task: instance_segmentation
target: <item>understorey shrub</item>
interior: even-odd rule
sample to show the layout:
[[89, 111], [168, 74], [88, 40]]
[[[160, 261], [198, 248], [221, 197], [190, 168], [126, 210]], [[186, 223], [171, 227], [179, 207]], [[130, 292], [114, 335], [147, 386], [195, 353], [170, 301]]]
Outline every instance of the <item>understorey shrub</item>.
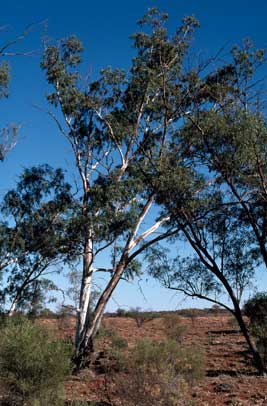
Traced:
[[227, 323], [230, 328], [237, 331], [240, 331], [240, 328], [237, 320], [236, 317], [235, 317], [231, 315], [228, 319]]
[[118, 308], [116, 312], [116, 317], [127, 317], [127, 312], [126, 310], [122, 308]]
[[265, 365], [267, 362], [267, 292], [258, 293], [247, 301], [244, 305], [243, 309], [244, 313], [249, 319], [249, 328], [251, 332], [255, 339], [258, 350], [261, 354]]
[[102, 326], [99, 331], [95, 341], [95, 350], [98, 355], [98, 362], [100, 369], [104, 371], [106, 375], [112, 373], [112, 371], [119, 371], [123, 368], [124, 360], [124, 353], [128, 346], [128, 341], [119, 335], [118, 335], [116, 331], [112, 329], [106, 328]]
[[115, 330], [103, 327], [101, 327], [98, 333], [96, 343], [96, 348], [100, 348], [99, 347], [102, 341], [102, 344], [108, 344], [110, 350], [112, 349], [121, 350], [127, 348], [128, 345], [127, 340], [120, 336]]
[[159, 316], [154, 312], [150, 311], [144, 312], [142, 312], [140, 308], [132, 308], [126, 313], [127, 317], [129, 317], [135, 320], [137, 326], [140, 328], [147, 322], [151, 321]]
[[163, 318], [163, 322], [164, 328], [165, 333], [169, 339], [174, 340], [179, 343], [182, 343], [184, 337], [187, 330], [187, 326], [184, 324], [183, 319], [179, 316], [175, 314], [168, 314]]
[[0, 337], [0, 378], [1, 392], [5, 406], [59, 406], [64, 404], [63, 398], [64, 392], [63, 387], [63, 383], [70, 370], [70, 359], [71, 349], [64, 343], [60, 341], [54, 342], [45, 329], [23, 317], [9, 319], [1, 326]]
[[[107, 397], [111, 404], [126, 406], [183, 406], [191, 404], [189, 393], [190, 387], [196, 383], [203, 377], [204, 371], [204, 362], [203, 353], [199, 348], [193, 347], [185, 347], [180, 345], [174, 340], [158, 343], [146, 339], [138, 342], [135, 347], [131, 348], [125, 354], [119, 372], [111, 374], [107, 377]], [[119, 403], [113, 400], [118, 399]]]

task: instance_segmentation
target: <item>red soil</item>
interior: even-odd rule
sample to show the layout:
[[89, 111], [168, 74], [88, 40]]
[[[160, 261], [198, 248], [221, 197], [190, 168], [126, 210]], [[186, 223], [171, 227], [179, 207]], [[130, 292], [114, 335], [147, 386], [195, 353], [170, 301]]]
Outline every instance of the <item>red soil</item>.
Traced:
[[[206, 375], [199, 385], [193, 388], [192, 397], [195, 405], [206, 406], [219, 406], [223, 405], [242, 406], [267, 405], [267, 378], [257, 376], [256, 371], [252, 365], [251, 358], [247, 351], [247, 347], [241, 334], [231, 325], [229, 316], [224, 315], [216, 316], [202, 316], [191, 319], [184, 317], [183, 322], [188, 326], [184, 339], [185, 344], [194, 343], [203, 346], [206, 356]], [[138, 327], [134, 319], [119, 317], [107, 317], [104, 321], [105, 326], [115, 330], [119, 335], [127, 340], [129, 347], [133, 346], [140, 338], [146, 337], [158, 341], [166, 340], [164, 325], [160, 318], [149, 321]], [[87, 400], [104, 400], [103, 394], [104, 376], [93, 371], [85, 370], [78, 375], [70, 378], [66, 384], [66, 396], [68, 400], [74, 399]], [[64, 321], [50, 320], [45, 320], [42, 322], [58, 336], [69, 338], [74, 336], [75, 320], [69, 319]]]

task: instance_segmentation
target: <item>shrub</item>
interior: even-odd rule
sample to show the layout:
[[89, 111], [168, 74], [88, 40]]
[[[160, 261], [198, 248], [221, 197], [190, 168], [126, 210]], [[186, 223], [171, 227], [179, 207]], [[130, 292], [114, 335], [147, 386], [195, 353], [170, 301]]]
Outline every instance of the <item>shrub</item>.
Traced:
[[106, 338], [111, 348], [122, 349], [128, 348], [127, 347], [128, 345], [127, 340], [120, 336], [119, 336], [115, 330], [106, 328], [105, 327], [101, 327], [98, 333], [97, 337], [98, 341], [99, 339], [103, 339], [102, 340]]
[[103, 327], [101, 327], [96, 338], [95, 349], [98, 353], [100, 357], [101, 361], [98, 358], [98, 368], [108, 374], [113, 370], [119, 371], [122, 367], [123, 363], [123, 355], [122, 351], [128, 347], [128, 343], [126, 339], [118, 335], [116, 331]]
[[174, 314], [169, 314], [164, 317], [163, 321], [165, 329], [166, 334], [169, 339], [174, 340], [179, 343], [181, 343], [187, 330], [187, 326], [183, 323], [182, 318]]
[[267, 293], [263, 292], [262, 293], [258, 293], [247, 301], [244, 305], [244, 306], [243, 310], [245, 315], [249, 318], [251, 323], [254, 324], [262, 324], [267, 322]]
[[146, 312], [142, 312], [140, 308], [134, 308], [136, 309], [132, 309], [126, 313], [127, 316], [133, 318], [135, 321], [139, 329], [140, 328], [144, 325], [144, 323], [152, 320], [158, 317], [159, 316], [155, 313], [150, 311]]
[[249, 318], [250, 322], [250, 330], [255, 339], [257, 347], [263, 358], [265, 364], [267, 361], [267, 293], [263, 292], [257, 294], [246, 302], [243, 309], [245, 315]]
[[63, 386], [63, 382], [70, 369], [70, 350], [63, 342], [52, 342], [47, 333], [44, 329], [30, 321], [20, 317], [15, 319], [8, 320], [1, 328], [0, 341], [0, 378], [6, 405], [43, 406], [59, 405], [63, 404], [62, 396]]
[[199, 309], [195, 309], [193, 308], [191, 309], [184, 309], [184, 312], [180, 312], [180, 316], [181, 315], [190, 319], [191, 319], [192, 324], [194, 327], [195, 323], [195, 322], [197, 318], [201, 313], [200, 313]]
[[39, 318], [51, 319], [55, 319], [57, 318], [57, 314], [55, 313], [51, 310], [47, 308], [45, 308], [40, 311]]
[[240, 327], [236, 318], [237, 317], [232, 316], [231, 315], [228, 319], [227, 323], [229, 327], [237, 331], [240, 331]]
[[172, 340], [161, 343], [157, 343], [146, 339], [141, 341], [124, 356], [123, 367], [118, 374], [109, 375], [108, 379], [113, 379], [106, 388], [110, 388], [108, 399], [111, 400], [111, 393], [112, 389], [114, 397], [119, 398], [121, 406], [182, 406], [189, 404], [189, 399], [188, 392], [189, 386], [195, 383], [203, 376], [204, 367], [202, 353], [198, 348], [188, 347], [182, 347]]
[[127, 315], [127, 314], [126, 310], [122, 308], [118, 308], [116, 312], [116, 316], [119, 317], [126, 317]]
[[261, 324], [257, 325], [253, 323], [251, 327], [251, 332], [254, 337], [255, 337], [257, 348], [261, 355], [265, 364], [267, 363], [267, 325], [263, 324]]

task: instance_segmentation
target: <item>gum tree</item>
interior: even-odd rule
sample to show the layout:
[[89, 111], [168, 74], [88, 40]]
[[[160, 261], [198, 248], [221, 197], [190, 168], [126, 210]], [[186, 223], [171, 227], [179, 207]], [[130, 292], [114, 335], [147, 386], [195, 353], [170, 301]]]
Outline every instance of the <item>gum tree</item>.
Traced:
[[173, 255], [168, 255], [166, 249], [154, 247], [147, 254], [147, 259], [149, 263], [149, 272], [163, 284], [166, 288], [181, 292], [185, 295], [193, 298], [204, 299], [214, 304], [219, 305], [231, 313], [235, 318], [246, 341], [254, 360], [255, 366], [261, 374], [265, 372], [265, 367], [263, 361], [246, 325], [241, 309], [241, 301], [244, 291], [250, 288], [259, 262], [255, 251], [251, 233], [246, 227], [242, 227], [238, 221], [230, 213], [228, 208], [218, 207], [218, 203], [209, 205], [206, 199], [196, 208], [198, 202], [194, 198], [194, 209], [188, 202], [171, 208], [172, 220], [181, 228], [179, 239], [185, 239], [187, 243], [187, 255], [183, 255], [179, 251], [177, 239], [173, 248]]
[[[251, 89], [256, 90], [257, 85], [254, 73], [264, 61], [263, 52], [255, 49], [247, 42], [244, 49], [234, 47], [232, 51], [232, 60], [222, 68], [218, 69], [212, 77], [213, 84], [208, 90], [208, 103], [204, 103], [188, 113], [184, 124], [177, 130], [165, 152], [163, 163], [146, 177], [152, 188], [157, 194], [157, 201], [163, 208], [162, 214], [170, 216], [189, 245], [192, 254], [186, 259], [176, 260], [172, 268], [159, 262], [155, 272], [162, 280], [165, 285], [183, 292], [193, 297], [203, 298], [227, 308], [236, 318], [242, 332], [253, 355], [255, 365], [261, 374], [266, 371], [258, 351], [250, 337], [241, 313], [240, 302], [243, 291], [249, 284], [258, 265], [266, 262], [266, 204], [265, 181], [266, 126], [263, 112], [259, 112], [259, 103], [253, 104], [254, 99]], [[221, 289], [226, 293], [231, 306], [217, 299]], [[224, 82], [217, 80], [223, 72]]]
[[[140, 22], [140, 26], [146, 29], [133, 35], [133, 39], [136, 55], [128, 72], [109, 68], [102, 70], [100, 78], [85, 85], [80, 79], [78, 71], [82, 48], [80, 42], [74, 37], [61, 41], [60, 46], [49, 46], [45, 51], [42, 63], [48, 82], [53, 88], [47, 100], [62, 113], [50, 112], [60, 131], [70, 143], [80, 180], [80, 194], [77, 200], [77, 215], [73, 225], [73, 238], [80, 239], [80, 255], [83, 269], [78, 316], [75, 360], [78, 368], [86, 365], [89, 353], [93, 347], [93, 340], [99, 328], [106, 305], [121, 278], [139, 271], [140, 265], [138, 259], [149, 246], [177, 232], [177, 227], [169, 224], [169, 214], [161, 215], [155, 205], [155, 194], [147, 184], [145, 173], [151, 161], [158, 165], [167, 141], [191, 109], [205, 97], [199, 94], [204, 82], [198, 78], [203, 67], [199, 66], [195, 69], [187, 69], [185, 59], [188, 53], [192, 35], [198, 24], [192, 16], [184, 18], [183, 23], [172, 36], [168, 34], [166, 27], [167, 16], [152, 8]], [[97, 271], [107, 272], [109, 279], [103, 290], [92, 315], [89, 305], [93, 277]], [[110, 264], [104, 269], [97, 266], [98, 255], [104, 252], [110, 255]]]
[[264, 94], [263, 90], [266, 84], [261, 78], [261, 71], [265, 66], [265, 59], [263, 50], [256, 49], [250, 41], [246, 41], [243, 48], [234, 47], [232, 51], [233, 60], [232, 65], [232, 72], [230, 76], [231, 89], [226, 98], [220, 94], [220, 98], [214, 101], [214, 108], [207, 111], [201, 109], [195, 114], [190, 115], [188, 122], [183, 134], [187, 143], [191, 144], [191, 156], [195, 165], [200, 165], [206, 168], [209, 173], [210, 181], [217, 184], [218, 188], [222, 191], [228, 204], [231, 203], [235, 209], [237, 218], [252, 231], [255, 248], [263, 263], [267, 266], [267, 192], [266, 185], [267, 179], [266, 156], [267, 129]]

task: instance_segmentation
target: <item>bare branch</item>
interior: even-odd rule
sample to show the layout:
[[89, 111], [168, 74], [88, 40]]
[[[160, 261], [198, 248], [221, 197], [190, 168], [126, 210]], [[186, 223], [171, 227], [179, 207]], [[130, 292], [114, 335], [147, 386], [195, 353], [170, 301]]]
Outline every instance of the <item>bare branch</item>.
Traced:
[[132, 242], [129, 247], [129, 250], [132, 250], [133, 248], [147, 237], [152, 234], [161, 226], [165, 223], [170, 220], [170, 216], [166, 216], [157, 221], [156, 223], [144, 232], [138, 237], [134, 240]]

